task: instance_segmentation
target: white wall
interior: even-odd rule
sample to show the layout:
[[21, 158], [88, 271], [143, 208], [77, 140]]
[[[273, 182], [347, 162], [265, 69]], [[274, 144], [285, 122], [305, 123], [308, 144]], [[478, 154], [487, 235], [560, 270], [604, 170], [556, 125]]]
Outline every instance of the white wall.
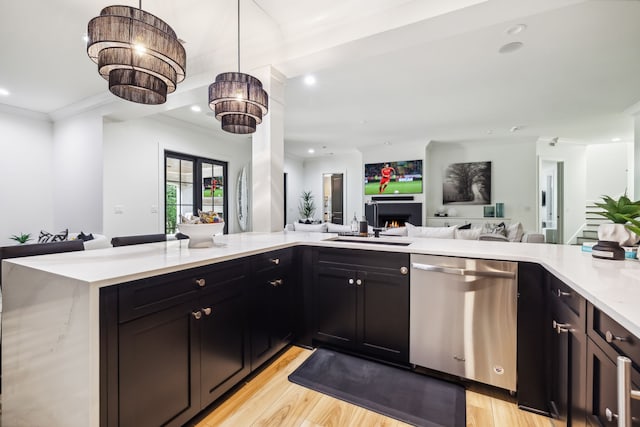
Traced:
[[[295, 194], [293, 187], [289, 193], [293, 199], [292, 206], [295, 210], [289, 217], [295, 221], [299, 220], [298, 207], [301, 191], [311, 191], [317, 208], [313, 218], [322, 219], [322, 192], [323, 174], [330, 173], [344, 173], [345, 209], [345, 223], [349, 224], [354, 211], [359, 219], [364, 214], [363, 195], [363, 165], [362, 154], [356, 150], [350, 153], [338, 155], [317, 157], [304, 160], [304, 176], [302, 189]], [[290, 176], [289, 185], [292, 180]]]
[[634, 168], [633, 163], [633, 143], [618, 143], [594, 144], [586, 147], [586, 201], [600, 201], [602, 195], [607, 195], [613, 197], [621, 196], [626, 191], [630, 198], [633, 198], [633, 172]]
[[17, 111], [0, 111], [0, 193], [2, 200], [2, 211], [0, 223], [0, 246], [16, 244], [9, 236], [30, 233], [34, 239], [30, 243], [36, 242], [41, 229], [51, 232], [61, 231], [54, 228], [53, 200], [55, 195], [55, 187], [53, 183], [53, 174], [54, 168], [52, 138], [52, 124], [43, 117], [34, 114], [22, 115]]
[[562, 238], [562, 243], [570, 243], [575, 240], [574, 237], [580, 232], [585, 221], [585, 213], [586, 187], [587, 177], [586, 154], [587, 150], [585, 145], [564, 143], [561, 141], [554, 146], [549, 145], [548, 141], [542, 140], [537, 142], [537, 153], [540, 160], [562, 161], [564, 164], [564, 232]]
[[303, 160], [302, 159], [285, 154], [284, 163], [284, 171], [287, 175], [287, 189], [285, 194], [287, 207], [285, 214], [285, 220], [287, 224], [295, 222], [299, 219], [298, 208], [301, 193], [304, 191], [304, 184], [305, 176]]
[[[442, 187], [445, 170], [450, 164], [457, 163], [491, 161], [492, 175], [491, 203], [504, 202], [504, 216], [512, 220], [521, 222], [526, 231], [533, 231], [537, 229], [536, 222], [537, 165], [535, 140], [521, 138], [508, 140], [449, 142], [445, 143], [431, 142], [427, 148], [427, 183], [426, 208], [427, 216], [433, 216], [436, 209], [443, 207], [442, 196]], [[454, 207], [459, 217], [483, 217], [483, 205], [444, 205], [445, 208]]]
[[103, 171], [102, 151], [103, 119], [99, 113], [92, 111], [59, 121], [54, 124], [53, 137], [53, 154], [55, 195], [54, 200], [54, 225], [56, 229], [68, 229], [73, 232], [102, 233]]
[[[163, 218], [164, 204], [164, 150], [168, 150], [228, 162], [228, 178], [227, 189], [229, 197], [228, 228], [230, 233], [241, 231], [237, 222], [235, 199], [238, 174], [243, 166], [251, 162], [251, 142], [249, 138], [234, 136], [212, 136], [211, 132], [165, 117], [157, 119], [150, 118], [114, 123], [106, 123], [104, 129], [104, 233], [109, 236], [157, 233], [164, 232]], [[117, 206], [121, 214], [114, 213]]]

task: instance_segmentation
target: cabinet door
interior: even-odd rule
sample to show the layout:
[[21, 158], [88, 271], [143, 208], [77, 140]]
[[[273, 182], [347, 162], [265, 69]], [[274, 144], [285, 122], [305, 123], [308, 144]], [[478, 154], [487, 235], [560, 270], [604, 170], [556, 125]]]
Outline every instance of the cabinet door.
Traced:
[[120, 325], [118, 342], [119, 352], [119, 427], [136, 426], [182, 425], [200, 411], [199, 369], [191, 369], [199, 366], [199, 349], [195, 339], [197, 327], [190, 305], [182, 304], [177, 307], [158, 312]]
[[327, 343], [345, 347], [352, 347], [356, 340], [356, 271], [335, 267], [326, 264], [318, 268], [314, 276], [313, 290], [314, 332], [314, 339]]
[[251, 365], [253, 369], [261, 365], [274, 355], [291, 341], [293, 334], [293, 317], [294, 313], [293, 296], [294, 284], [288, 266], [284, 268], [278, 268], [271, 272], [258, 274], [254, 279], [251, 291], [252, 306], [251, 349]]
[[201, 300], [198, 309], [201, 315], [198, 321], [200, 350], [200, 370], [201, 406], [205, 407], [232, 387], [250, 372], [248, 340], [244, 292], [238, 290], [224, 295], [215, 294]]
[[409, 284], [408, 275], [401, 275], [400, 271], [390, 271], [386, 272], [370, 271], [359, 271], [357, 277], [358, 290], [359, 336], [358, 342], [362, 351], [370, 355], [380, 357], [390, 361], [408, 364], [409, 328]]
[[[589, 414], [589, 426], [599, 426], [616, 427], [618, 421], [616, 417], [617, 412], [617, 368], [615, 362], [611, 359], [589, 338], [587, 343], [588, 365], [587, 388], [587, 402]], [[640, 401], [631, 399], [631, 414], [633, 418], [633, 425], [640, 425]], [[640, 389], [640, 374], [634, 369], [632, 369], [631, 387], [635, 390]]]

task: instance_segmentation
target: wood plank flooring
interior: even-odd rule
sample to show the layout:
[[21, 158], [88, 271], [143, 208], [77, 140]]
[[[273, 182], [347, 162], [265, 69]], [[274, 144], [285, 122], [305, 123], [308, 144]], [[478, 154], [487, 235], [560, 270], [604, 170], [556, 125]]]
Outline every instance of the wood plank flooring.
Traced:
[[[196, 424], [197, 427], [279, 426], [292, 427], [354, 427], [359, 426], [392, 427], [409, 426], [404, 423], [308, 389], [289, 382], [287, 378], [313, 351], [298, 347], [291, 347], [260, 373], [251, 379]], [[467, 410], [467, 427], [552, 427], [551, 419], [545, 417], [519, 410], [513, 400], [495, 392], [483, 390], [466, 390]]]

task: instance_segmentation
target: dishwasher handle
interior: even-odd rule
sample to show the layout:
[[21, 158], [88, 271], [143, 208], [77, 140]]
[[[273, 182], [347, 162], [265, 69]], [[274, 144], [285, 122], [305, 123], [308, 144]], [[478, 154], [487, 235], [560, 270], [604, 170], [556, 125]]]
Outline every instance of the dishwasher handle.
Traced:
[[461, 276], [472, 276], [487, 277], [502, 278], [515, 279], [516, 275], [514, 272], [494, 270], [495, 271], [479, 271], [462, 268], [442, 266], [429, 264], [417, 263], [412, 263], [411, 265], [413, 269], [428, 271]]

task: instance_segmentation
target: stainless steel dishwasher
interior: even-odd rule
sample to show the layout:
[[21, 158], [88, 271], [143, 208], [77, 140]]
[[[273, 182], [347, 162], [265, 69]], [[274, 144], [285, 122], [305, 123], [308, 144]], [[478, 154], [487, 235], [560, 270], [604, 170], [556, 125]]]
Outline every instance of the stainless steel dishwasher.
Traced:
[[483, 260], [412, 254], [411, 259], [410, 302], [410, 363], [420, 366], [488, 384], [512, 391], [516, 391], [517, 275], [517, 262]]

